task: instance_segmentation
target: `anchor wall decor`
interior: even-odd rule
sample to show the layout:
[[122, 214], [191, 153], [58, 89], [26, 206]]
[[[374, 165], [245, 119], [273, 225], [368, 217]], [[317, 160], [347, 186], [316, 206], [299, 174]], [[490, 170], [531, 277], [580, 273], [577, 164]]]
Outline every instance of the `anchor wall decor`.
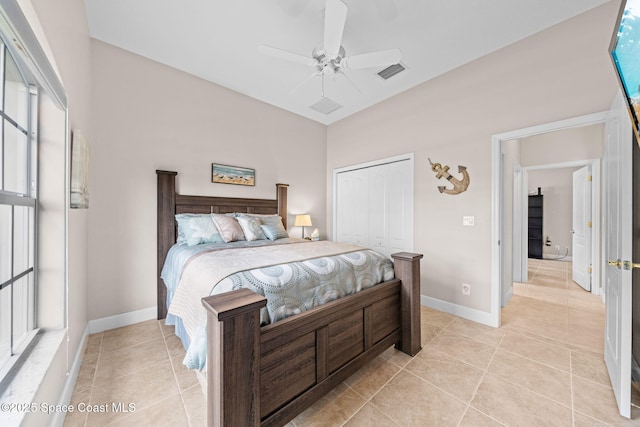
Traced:
[[439, 193], [453, 194], [451, 195], [459, 194], [467, 190], [470, 182], [470, 178], [465, 166], [458, 166], [458, 172], [462, 174], [462, 181], [452, 176], [449, 172], [449, 166], [443, 166], [439, 163], [434, 163], [428, 158], [432, 171], [436, 173], [436, 178], [440, 179], [444, 178], [453, 184], [453, 189], [448, 189], [444, 186], [438, 186]]

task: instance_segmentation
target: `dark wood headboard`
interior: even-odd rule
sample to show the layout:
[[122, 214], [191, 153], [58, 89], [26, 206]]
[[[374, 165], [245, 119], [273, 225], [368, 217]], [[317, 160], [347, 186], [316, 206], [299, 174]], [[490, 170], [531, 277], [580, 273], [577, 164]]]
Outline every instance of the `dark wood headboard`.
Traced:
[[176, 193], [176, 181], [177, 172], [156, 170], [157, 178], [157, 311], [158, 320], [166, 317], [167, 310], [166, 303], [166, 287], [160, 275], [167, 254], [171, 246], [175, 244], [177, 233], [175, 215], [182, 213], [225, 213], [240, 212], [260, 214], [277, 214], [281, 216], [285, 229], [287, 225], [287, 194], [288, 184], [276, 184], [276, 199], [260, 199], [181, 195]]

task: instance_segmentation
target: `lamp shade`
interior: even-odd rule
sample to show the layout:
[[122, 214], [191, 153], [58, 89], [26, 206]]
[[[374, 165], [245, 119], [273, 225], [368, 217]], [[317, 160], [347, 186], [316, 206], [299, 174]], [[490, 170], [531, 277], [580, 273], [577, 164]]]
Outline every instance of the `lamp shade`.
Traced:
[[311, 223], [310, 215], [306, 214], [301, 214], [303, 215], [296, 215], [295, 220], [294, 226], [302, 226], [300, 227], [312, 226], [312, 221]]

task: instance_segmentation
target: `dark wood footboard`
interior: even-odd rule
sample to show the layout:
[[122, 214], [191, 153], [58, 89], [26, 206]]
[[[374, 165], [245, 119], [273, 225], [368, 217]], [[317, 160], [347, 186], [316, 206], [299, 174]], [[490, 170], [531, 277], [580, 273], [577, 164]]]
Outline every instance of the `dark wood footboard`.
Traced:
[[283, 425], [392, 345], [413, 357], [420, 349], [420, 254], [400, 253], [394, 255], [395, 279], [264, 327], [260, 327], [259, 310], [266, 305], [266, 298], [244, 289], [202, 299], [207, 312], [208, 324], [207, 422], [209, 426], [276, 426]]

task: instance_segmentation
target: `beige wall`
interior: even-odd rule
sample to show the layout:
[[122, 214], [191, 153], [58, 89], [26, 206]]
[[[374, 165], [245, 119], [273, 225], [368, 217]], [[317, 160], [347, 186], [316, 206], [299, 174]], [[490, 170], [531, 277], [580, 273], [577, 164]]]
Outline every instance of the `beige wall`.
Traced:
[[[91, 204], [89, 226], [89, 318], [96, 319], [151, 307], [156, 305], [156, 169], [178, 171], [177, 183], [179, 193], [259, 198], [275, 198], [275, 183], [289, 183], [289, 224], [293, 224], [293, 214], [309, 212], [324, 236], [326, 181], [325, 126], [104, 43], [93, 40], [92, 45], [92, 111], [94, 119], [91, 160]], [[256, 187], [247, 187], [211, 183], [211, 162], [256, 168]], [[300, 230], [290, 228], [291, 234], [299, 236]]]
[[[602, 157], [604, 148], [604, 124], [597, 124], [537, 135], [521, 139], [521, 163], [523, 167], [535, 166], [568, 162], [579, 160], [585, 160], [598, 159]], [[607, 111], [608, 107], [601, 111]]]
[[[329, 184], [334, 168], [409, 152], [415, 152], [415, 250], [425, 255], [422, 265], [422, 293], [430, 297], [486, 312], [490, 310], [491, 169], [490, 152], [491, 135], [609, 109], [617, 86], [607, 51], [619, 4], [613, 1], [459, 68], [330, 126], [327, 133], [327, 175]], [[451, 197], [438, 193], [436, 186], [441, 184], [436, 180], [427, 163], [427, 157], [456, 169], [458, 165], [467, 165], [471, 180], [468, 192]], [[462, 227], [462, 216], [475, 215], [475, 227]], [[462, 296], [460, 289], [462, 282], [471, 284], [471, 296]], [[328, 213], [332, 208], [331, 185], [328, 185]]]

